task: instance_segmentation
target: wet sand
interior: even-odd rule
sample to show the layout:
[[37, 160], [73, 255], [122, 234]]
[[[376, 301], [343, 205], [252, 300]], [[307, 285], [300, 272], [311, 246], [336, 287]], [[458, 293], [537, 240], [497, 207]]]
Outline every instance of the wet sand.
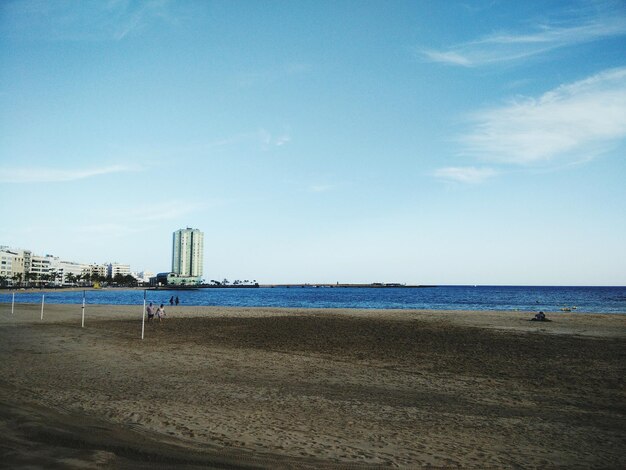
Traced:
[[13, 468], [327, 468], [393, 467], [536, 468], [563, 466], [569, 468], [626, 468], [626, 315], [548, 314], [552, 322], [529, 322], [533, 314], [512, 312], [462, 312], [173, 307], [164, 321], [146, 324], [145, 339], [141, 340], [141, 306], [87, 306], [85, 328], [81, 328], [80, 305], [47, 305], [41, 322], [39, 305], [17, 304], [13, 317], [8, 304], [0, 304], [0, 464]]

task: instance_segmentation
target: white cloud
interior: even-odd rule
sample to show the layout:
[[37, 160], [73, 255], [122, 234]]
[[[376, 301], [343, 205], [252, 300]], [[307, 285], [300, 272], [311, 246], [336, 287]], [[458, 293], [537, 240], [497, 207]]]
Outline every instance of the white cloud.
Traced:
[[511, 34], [501, 33], [488, 36], [478, 40], [455, 45], [445, 50], [421, 50], [422, 55], [432, 61], [453, 65], [470, 67], [502, 62], [509, 62], [522, 59], [544, 53], [559, 48], [571, 46], [626, 34], [626, 15], [623, 6], [617, 6], [614, 11], [604, 11], [601, 17], [589, 19], [589, 12], [580, 10], [577, 22], [562, 26], [563, 20], [556, 21], [551, 24], [539, 24], [530, 32]]
[[434, 172], [434, 176], [438, 178], [461, 183], [476, 184], [483, 182], [483, 181], [496, 175], [496, 171], [490, 168], [460, 167], [447, 167], [438, 169]]
[[291, 141], [290, 135], [286, 133], [281, 134], [277, 136], [272, 135], [271, 133], [264, 129], [260, 129], [257, 134], [259, 141], [264, 149], [268, 149], [270, 147], [280, 147], [285, 145]]
[[114, 173], [126, 172], [139, 170], [140, 168], [121, 165], [114, 165], [106, 167], [85, 169], [70, 169], [38, 168], [31, 167], [21, 168], [4, 168], [0, 167], [0, 182], [9, 183], [29, 183], [52, 182], [65, 182]]
[[489, 161], [510, 164], [539, 164], [561, 158], [571, 161], [588, 160], [626, 136], [626, 67], [603, 72], [581, 81], [561, 86], [537, 98], [519, 99], [504, 106], [476, 113], [472, 118], [473, 128], [460, 139], [466, 155]]
[[289, 142], [291, 140], [290, 136], [285, 134], [286, 135], [282, 135], [276, 138], [275, 143], [276, 146], [282, 146]]

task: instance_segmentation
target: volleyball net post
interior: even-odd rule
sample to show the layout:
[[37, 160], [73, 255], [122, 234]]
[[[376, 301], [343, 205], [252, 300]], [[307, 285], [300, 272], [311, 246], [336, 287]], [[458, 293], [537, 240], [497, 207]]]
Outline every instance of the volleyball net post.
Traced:
[[145, 323], [146, 300], [146, 290], [144, 289], [143, 307], [142, 314], [142, 322], [141, 337], [142, 341], [144, 339]]

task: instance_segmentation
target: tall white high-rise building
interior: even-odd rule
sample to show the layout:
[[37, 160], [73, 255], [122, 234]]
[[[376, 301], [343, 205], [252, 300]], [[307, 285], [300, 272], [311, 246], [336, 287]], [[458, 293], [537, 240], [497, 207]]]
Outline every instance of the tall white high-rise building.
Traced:
[[173, 233], [172, 266], [172, 272], [178, 276], [201, 277], [203, 273], [203, 243], [204, 233], [197, 229], [187, 228], [185, 229], [180, 229]]

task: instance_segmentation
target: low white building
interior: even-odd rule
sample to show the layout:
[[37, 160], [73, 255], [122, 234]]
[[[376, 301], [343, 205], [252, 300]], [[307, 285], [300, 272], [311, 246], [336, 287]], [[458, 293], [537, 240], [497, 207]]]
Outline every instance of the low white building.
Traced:
[[139, 272], [135, 272], [130, 274], [140, 283], [149, 284], [150, 280], [150, 278], [155, 276], [155, 274], [151, 272], [147, 271], [143, 271]]
[[76, 283], [76, 279], [89, 271], [89, 266], [85, 264], [70, 261], [66, 261], [55, 258], [50, 268], [57, 273], [56, 285], [72, 285]]

